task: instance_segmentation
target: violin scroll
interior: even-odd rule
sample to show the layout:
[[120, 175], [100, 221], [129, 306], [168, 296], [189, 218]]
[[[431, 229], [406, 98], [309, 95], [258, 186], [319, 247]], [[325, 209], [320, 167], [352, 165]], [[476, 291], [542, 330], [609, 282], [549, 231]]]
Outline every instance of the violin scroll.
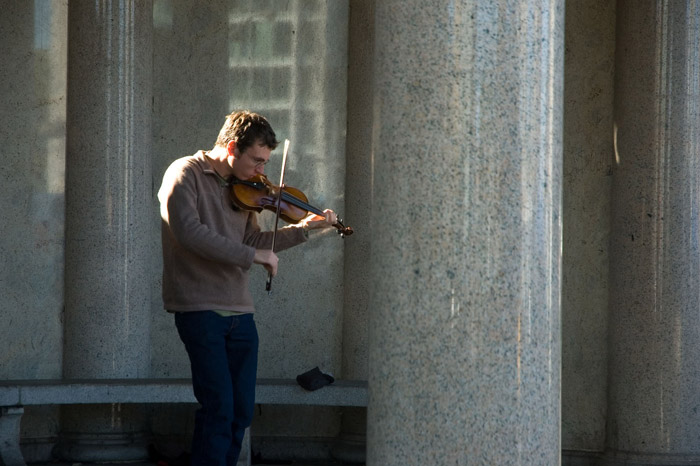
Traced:
[[354, 231], [351, 226], [344, 226], [342, 222], [342, 219], [338, 218], [337, 219], [337, 223], [333, 225], [333, 226], [337, 228], [337, 233], [343, 238], [352, 235]]

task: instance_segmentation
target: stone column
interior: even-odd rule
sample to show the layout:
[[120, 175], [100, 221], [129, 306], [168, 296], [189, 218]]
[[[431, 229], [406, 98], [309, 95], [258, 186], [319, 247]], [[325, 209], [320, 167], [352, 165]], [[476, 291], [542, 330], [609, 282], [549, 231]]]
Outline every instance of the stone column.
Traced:
[[700, 187], [700, 81], [700, 1], [628, 1], [618, 1], [617, 25], [615, 108], [616, 143], [612, 203], [613, 209], [611, 248], [610, 353], [607, 447], [608, 464], [641, 465], [700, 464], [700, 411], [698, 397], [700, 382], [700, 328], [697, 321], [700, 308], [700, 250], [698, 242]]
[[[371, 117], [374, 37], [374, 20], [375, 0], [353, 0], [350, 4], [348, 58], [348, 115], [346, 148], [347, 158], [346, 164], [345, 217], [349, 224], [357, 225], [354, 235], [344, 243], [344, 276], [342, 378], [353, 380], [367, 380], [368, 348], [369, 292], [371, 285], [371, 279], [367, 269], [371, 259], [372, 230], [371, 225], [372, 198], [371, 158], [367, 143], [372, 136], [372, 121]], [[342, 410], [342, 430], [332, 452], [334, 457], [346, 463], [366, 463], [366, 408], [349, 407]]]
[[560, 294], [563, 37], [563, 1], [528, 0], [458, 1], [392, 0], [377, 3], [374, 122], [371, 150], [373, 189], [369, 356], [368, 465], [558, 464], [560, 460]]
[[[155, 215], [151, 207], [151, 133], [152, 1], [122, 1], [69, 2], [69, 32], [66, 175], [66, 234], [64, 378], [147, 378], [150, 366], [149, 338], [150, 282], [153, 274], [148, 247]], [[143, 438], [144, 422], [137, 406], [70, 407], [62, 410], [62, 438], [57, 451], [65, 459], [77, 461], [124, 460], [142, 458], [145, 453]]]

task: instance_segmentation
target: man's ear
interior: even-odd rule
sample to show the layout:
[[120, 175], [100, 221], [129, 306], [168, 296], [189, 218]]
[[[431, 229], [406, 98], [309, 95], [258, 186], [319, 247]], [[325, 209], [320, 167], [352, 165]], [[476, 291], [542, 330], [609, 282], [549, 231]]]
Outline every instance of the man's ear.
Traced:
[[237, 149], [237, 145], [236, 141], [232, 140], [228, 142], [227, 147], [227, 152], [229, 156], [234, 156], [232, 157], [238, 158], [238, 154], [236, 150]]

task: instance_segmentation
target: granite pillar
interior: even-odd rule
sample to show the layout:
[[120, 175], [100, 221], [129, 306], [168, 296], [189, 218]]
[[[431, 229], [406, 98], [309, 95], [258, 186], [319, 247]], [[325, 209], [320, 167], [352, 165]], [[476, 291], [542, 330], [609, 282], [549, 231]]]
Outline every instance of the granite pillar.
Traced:
[[371, 155], [372, 203], [372, 242], [369, 351], [368, 465], [560, 464], [560, 297], [563, 40], [563, 1], [526, 0], [493, 2], [396, 0], [376, 3], [376, 51]]
[[612, 203], [609, 397], [608, 401], [607, 464], [641, 465], [700, 464], [700, 402], [697, 394], [700, 383], [700, 328], [697, 321], [700, 308], [700, 249], [698, 243], [700, 180], [699, 142], [700, 120], [700, 1], [629, 1], [618, 1], [615, 94], [615, 122], [616, 140]]
[[615, 30], [615, 3], [607, 0], [579, 0], [566, 2], [565, 51], [563, 193], [562, 304], [562, 464], [574, 466], [587, 457], [592, 460], [604, 450], [607, 398], [608, 348], [609, 250], [611, 207], [613, 124]]
[[[371, 155], [367, 148], [367, 141], [372, 139], [372, 119], [368, 118], [372, 103], [372, 84], [374, 51], [374, 22], [375, 0], [355, 0], [350, 3], [348, 57], [348, 116], [346, 145], [347, 149], [345, 192], [346, 199], [344, 216], [351, 224], [358, 225], [353, 236], [344, 243], [344, 274], [342, 378], [353, 380], [367, 380], [368, 346], [369, 292], [372, 282], [366, 266], [371, 262], [372, 239], [371, 216], [372, 209], [371, 184]], [[366, 408], [343, 407], [341, 431], [332, 451], [334, 457], [347, 463], [364, 463], [366, 459]]]
[[[151, 207], [151, 133], [152, 1], [97, 1], [69, 3], [69, 34], [67, 112], [65, 305], [64, 340], [64, 378], [136, 378], [149, 376], [150, 281], [153, 270], [148, 249], [155, 214]], [[62, 437], [56, 452], [64, 459], [76, 461], [125, 460], [145, 457], [144, 422], [138, 407], [127, 405], [68, 407], [62, 411]]]

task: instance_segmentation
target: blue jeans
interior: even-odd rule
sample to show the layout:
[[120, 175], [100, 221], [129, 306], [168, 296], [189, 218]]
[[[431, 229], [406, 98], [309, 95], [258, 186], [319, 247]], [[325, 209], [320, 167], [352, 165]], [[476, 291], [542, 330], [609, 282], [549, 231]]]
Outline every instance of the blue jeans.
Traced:
[[175, 313], [176, 326], [190, 359], [194, 394], [201, 406], [195, 415], [191, 462], [192, 466], [235, 466], [239, 457], [245, 429], [250, 426], [254, 412], [258, 346], [258, 334], [252, 313], [224, 318], [211, 310]]

